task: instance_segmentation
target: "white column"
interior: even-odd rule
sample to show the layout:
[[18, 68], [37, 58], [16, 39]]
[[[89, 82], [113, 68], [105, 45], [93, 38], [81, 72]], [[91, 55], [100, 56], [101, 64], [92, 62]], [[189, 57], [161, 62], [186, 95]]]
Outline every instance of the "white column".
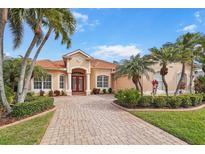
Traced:
[[91, 90], [90, 89], [90, 73], [86, 73], [86, 81], [87, 79], [86, 83], [87, 85], [86, 88], [87, 86], [86, 91], [86, 95], [90, 95]]
[[67, 93], [70, 97], [72, 94], [72, 90], [71, 86], [72, 82], [71, 84], [72, 81], [71, 80], [72, 78], [71, 73], [68, 73], [68, 79], [67, 77], [68, 87], [68, 92]]

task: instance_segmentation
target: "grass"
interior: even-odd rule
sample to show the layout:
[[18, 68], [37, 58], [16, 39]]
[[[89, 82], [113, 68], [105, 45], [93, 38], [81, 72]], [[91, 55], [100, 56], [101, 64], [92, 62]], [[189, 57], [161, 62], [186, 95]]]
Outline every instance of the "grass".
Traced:
[[205, 144], [205, 108], [202, 109], [193, 111], [183, 112], [152, 112], [148, 111], [144, 112], [131, 112], [131, 113], [140, 118], [144, 119], [144, 120], [149, 122], [154, 125], [159, 127], [164, 130], [168, 132], [190, 144]]
[[10, 126], [1, 130], [0, 131], [0, 144], [3, 145], [28, 145], [39, 144], [42, 138], [49, 123], [52, 117], [54, 112], [51, 112], [47, 114], [40, 117], [35, 118], [28, 121], [23, 122], [19, 124], [12, 126]]

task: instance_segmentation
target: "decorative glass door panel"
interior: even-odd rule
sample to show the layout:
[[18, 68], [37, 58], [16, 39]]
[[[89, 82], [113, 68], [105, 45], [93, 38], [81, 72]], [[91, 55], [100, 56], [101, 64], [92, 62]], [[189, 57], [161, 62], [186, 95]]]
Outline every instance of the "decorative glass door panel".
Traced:
[[72, 79], [72, 91], [76, 92], [77, 90], [77, 77], [73, 76]]
[[75, 92], [83, 92], [84, 90], [84, 77], [82, 76], [72, 76], [72, 91]]

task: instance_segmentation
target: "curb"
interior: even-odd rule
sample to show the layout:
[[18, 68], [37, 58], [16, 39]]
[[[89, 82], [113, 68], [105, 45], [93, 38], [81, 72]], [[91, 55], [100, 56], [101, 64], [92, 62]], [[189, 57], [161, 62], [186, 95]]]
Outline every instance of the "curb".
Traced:
[[46, 111], [33, 116], [20, 120], [12, 123], [1, 126], [0, 125], [0, 130], [6, 128], [10, 126], [16, 125], [23, 122], [36, 118], [44, 115], [48, 113], [56, 110], [56, 107], [53, 107], [55, 108]]
[[149, 108], [145, 109], [129, 109], [121, 106], [113, 102], [111, 104], [125, 111], [129, 111], [127, 112], [134, 111], [154, 111], [159, 112], [163, 111], [167, 112], [165, 111], [170, 112], [174, 112], [178, 111], [179, 112], [183, 112], [192, 111], [204, 108], [205, 106], [205, 104], [200, 105], [200, 106], [188, 108], [173, 109], [153, 109]]

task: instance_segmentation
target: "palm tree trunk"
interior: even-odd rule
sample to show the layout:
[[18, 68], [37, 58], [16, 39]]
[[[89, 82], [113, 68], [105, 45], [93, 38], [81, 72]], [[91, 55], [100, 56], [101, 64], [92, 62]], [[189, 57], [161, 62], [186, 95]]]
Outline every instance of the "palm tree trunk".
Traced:
[[165, 91], [167, 96], [168, 96], [168, 85], [165, 78], [165, 75], [162, 75], [162, 80], [165, 87]]
[[182, 63], [182, 70], [179, 82], [178, 82], [176, 90], [174, 94], [176, 95], [177, 94], [179, 89], [184, 76], [185, 72], [185, 63]]
[[132, 80], [135, 86], [136, 90], [140, 91], [139, 90], [138, 81], [136, 76], [134, 76], [133, 75]]
[[36, 52], [31, 64], [28, 74], [26, 78], [25, 83], [22, 94], [21, 93], [19, 101], [20, 103], [24, 102], [25, 98], [27, 94], [30, 81], [32, 76], [33, 70], [35, 66], [35, 63], [41, 50], [45, 44], [49, 37], [53, 29], [50, 27], [48, 31], [40, 45]]
[[190, 73], [190, 78], [189, 89], [190, 93], [192, 93], [192, 89], [193, 75], [193, 65], [194, 65], [192, 60], [191, 64]]
[[31, 42], [29, 47], [26, 52], [25, 56], [24, 56], [22, 61], [21, 64], [20, 74], [18, 83], [17, 94], [17, 102], [20, 102], [20, 98], [22, 94], [25, 82], [25, 77], [27, 65], [27, 61], [31, 53], [39, 38], [40, 32], [40, 30], [39, 30], [41, 26], [42, 22], [42, 15], [41, 15], [38, 20], [38, 24], [37, 22], [38, 27], [32, 40], [32, 42]]
[[4, 57], [3, 50], [3, 44], [4, 32], [7, 19], [8, 13], [8, 9], [4, 8], [5, 9], [0, 9], [0, 97], [3, 105], [6, 109], [8, 114], [11, 113], [12, 110], [8, 102], [6, 97], [4, 84], [3, 73], [3, 55]]
[[32, 50], [37, 42], [38, 40], [38, 36], [39, 35], [35, 34], [31, 43], [28, 49], [27, 50], [25, 55], [22, 60], [21, 65], [20, 74], [18, 83], [17, 96], [17, 102], [19, 102], [19, 98], [22, 93], [24, 85], [24, 82], [26, 70], [28, 57], [29, 57], [32, 51]]
[[143, 87], [140, 81], [140, 79], [138, 79], [139, 87], [140, 85], [141, 96], [143, 96]]

